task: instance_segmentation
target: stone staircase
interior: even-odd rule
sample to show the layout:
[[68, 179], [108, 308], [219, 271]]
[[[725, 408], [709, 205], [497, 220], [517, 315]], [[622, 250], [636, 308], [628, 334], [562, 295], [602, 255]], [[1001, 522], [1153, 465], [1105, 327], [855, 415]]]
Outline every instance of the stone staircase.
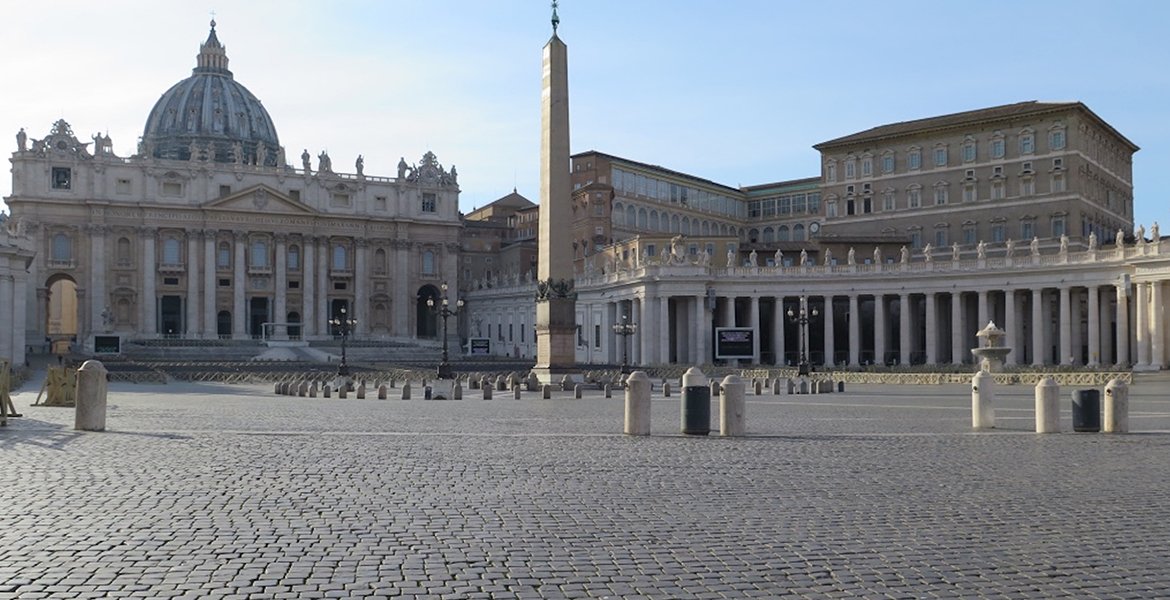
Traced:
[[[270, 345], [260, 340], [177, 340], [153, 339], [149, 340], [129, 340], [123, 344], [123, 358], [128, 361], [151, 362], [242, 362], [253, 361], [337, 363], [341, 356], [341, 340], [324, 340], [305, 343], [275, 343]], [[352, 363], [407, 364], [437, 364], [441, 356], [441, 343], [435, 340], [386, 339], [382, 340], [348, 340], [346, 346], [347, 361]], [[450, 346], [452, 358], [457, 358], [460, 351], [457, 339]]]

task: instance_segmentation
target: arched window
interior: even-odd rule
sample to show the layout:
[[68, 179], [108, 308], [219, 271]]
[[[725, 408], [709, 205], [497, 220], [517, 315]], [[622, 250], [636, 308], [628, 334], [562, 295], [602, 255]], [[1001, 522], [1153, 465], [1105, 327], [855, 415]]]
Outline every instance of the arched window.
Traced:
[[332, 269], [342, 271], [346, 270], [348, 267], [348, 258], [346, 246], [339, 244], [333, 246], [332, 263]]
[[300, 253], [299, 246], [295, 245], [290, 245], [288, 248], [286, 257], [288, 270], [297, 271], [300, 269]]
[[678, 215], [672, 215], [670, 223], [670, 233], [679, 233], [680, 229], [680, 220]]
[[631, 205], [626, 207], [626, 216], [625, 223], [626, 227], [631, 228], [636, 227], [636, 222], [637, 214], [636, 210], [634, 206]]
[[181, 246], [179, 240], [174, 238], [167, 238], [163, 241], [162, 264], [167, 265], [177, 265], [181, 264]]
[[435, 275], [434, 253], [429, 250], [423, 252], [422, 257], [422, 275]]
[[52, 252], [51, 256], [53, 261], [68, 261], [72, 260], [72, 247], [71, 238], [64, 233], [56, 233], [52, 239]]
[[684, 234], [690, 235], [692, 233], [690, 228], [691, 224], [689, 217], [683, 217], [680, 228], [680, 232]]
[[646, 229], [648, 225], [648, 215], [647, 210], [643, 208], [638, 210], [638, 214], [637, 221], [638, 221], [637, 225], [639, 229]]
[[649, 217], [649, 221], [648, 225], [651, 230], [659, 230], [659, 213], [655, 210], [651, 210]]
[[124, 266], [132, 264], [131, 243], [129, 239], [125, 237], [118, 238], [116, 245], [116, 260], [119, 265]]
[[231, 265], [231, 245], [227, 242], [222, 242], [218, 244], [217, 259], [217, 267], [222, 268], [229, 268]]
[[764, 228], [762, 232], [762, 242], [771, 242], [775, 241], [775, 234], [773, 228], [769, 226]]
[[790, 241], [790, 229], [785, 225], [783, 225], [778, 228], [778, 235], [777, 237], [778, 241]]
[[615, 203], [613, 207], [612, 216], [613, 223], [616, 225], [625, 225], [625, 217], [624, 208], [621, 203]]
[[804, 226], [800, 224], [795, 224], [792, 229], [792, 237], [794, 241], [801, 241], [805, 240], [805, 230]]
[[701, 235], [706, 236], [710, 235], [710, 223], [703, 220], [701, 228]]
[[387, 255], [384, 249], [379, 248], [374, 252], [373, 269], [374, 273], [383, 274], [387, 272]]
[[760, 237], [760, 233], [758, 229], [752, 228], [754, 229], [749, 230], [748, 235], [748, 241], [754, 243], [758, 242]]
[[252, 267], [263, 268], [268, 267], [268, 249], [266, 241], [262, 240], [253, 240], [251, 247], [251, 254], [250, 259]]

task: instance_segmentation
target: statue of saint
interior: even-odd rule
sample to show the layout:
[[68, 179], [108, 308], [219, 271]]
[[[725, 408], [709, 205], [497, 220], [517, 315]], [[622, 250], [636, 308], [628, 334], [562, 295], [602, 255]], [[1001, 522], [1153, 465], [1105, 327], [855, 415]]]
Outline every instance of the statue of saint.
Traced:
[[267, 158], [267, 148], [265, 143], [262, 142], [257, 144], [256, 153], [256, 165], [261, 167], [266, 166]]
[[824, 262], [823, 260], [825, 266], [832, 266], [832, 252], [830, 248], [826, 248], [824, 254]]
[[910, 253], [907, 247], [903, 245], [900, 250], [900, 260], [903, 265], [909, 263]]
[[729, 247], [726, 258], [727, 262], [727, 267], [737, 267], [736, 253], [733, 248]]
[[748, 267], [757, 267], [757, 253], [754, 248], [749, 254], [748, 261]]
[[875, 265], [880, 265], [882, 262], [882, 254], [880, 246], [875, 246], [873, 253], [873, 260]]
[[332, 173], [331, 160], [326, 151], [323, 150], [318, 156], [319, 160], [319, 164], [318, 171], [322, 173]]
[[280, 146], [277, 152], [276, 163], [276, 167], [280, 168], [284, 168], [286, 165], [286, 152], [284, 147]]
[[1145, 242], [1145, 230], [1144, 225], [1138, 225], [1138, 226], [1135, 232], [1135, 236], [1136, 240], [1139, 244]]
[[26, 149], [27, 137], [24, 128], [20, 128], [20, 129], [16, 135], [16, 139], [18, 144], [18, 151], [23, 153]]
[[1158, 222], [1156, 220], [1152, 226], [1150, 231], [1151, 237], [1151, 241], [1156, 242], [1160, 240], [1160, 235]]
[[401, 179], [405, 178], [408, 166], [404, 159], [404, 157], [400, 157], [400, 161], [397, 166], [398, 178]]
[[777, 249], [774, 254], [774, 262], [777, 267], [783, 266], [783, 252], [779, 249]]
[[1010, 238], [1005, 241], [1005, 255], [1010, 258], [1014, 255], [1015, 243], [1013, 239]]
[[364, 176], [364, 161], [363, 156], [359, 154], [355, 162], [356, 173], [359, 177]]
[[195, 140], [192, 140], [189, 145], [189, 149], [190, 161], [198, 161], [200, 156], [200, 152], [197, 144]]
[[800, 255], [800, 264], [799, 266], [803, 267], [807, 266], [808, 262], [808, 257], [807, 250], [802, 249]]
[[457, 178], [458, 176], [456, 168], [453, 163], [450, 172], [450, 176], [452, 184], [458, 184]]
[[1034, 236], [1033, 240], [1030, 243], [1031, 256], [1040, 256], [1040, 251], [1039, 247], [1040, 245], [1038, 237]]
[[705, 250], [699, 252], [695, 262], [700, 266], [705, 266], [709, 265], [711, 255]]
[[1115, 246], [1120, 249], [1124, 243], [1124, 234], [1123, 230], [1119, 228], [1116, 233], [1115, 240]]
[[961, 252], [959, 244], [955, 241], [952, 245], [952, 261], [956, 262], [960, 260], [961, 256]]
[[927, 263], [931, 263], [933, 260], [933, 246], [929, 242], [923, 247], [923, 252], [924, 258]]
[[852, 247], [850, 247], [847, 254], [847, 265], [856, 265], [855, 249]]
[[980, 261], [986, 259], [986, 242], [981, 239], [977, 245], [977, 257]]
[[306, 148], [301, 155], [303, 169], [306, 175], [311, 173], [311, 157]]
[[233, 162], [238, 165], [244, 164], [244, 155], [243, 148], [241, 142], [237, 141], [232, 145], [233, 158]]
[[1091, 252], [1097, 250], [1098, 244], [1098, 239], [1096, 235], [1095, 231], [1091, 231], [1088, 240], [1088, 247]]
[[1066, 234], [1062, 234], [1060, 240], [1060, 254], [1067, 254], [1069, 250], [1069, 239]]

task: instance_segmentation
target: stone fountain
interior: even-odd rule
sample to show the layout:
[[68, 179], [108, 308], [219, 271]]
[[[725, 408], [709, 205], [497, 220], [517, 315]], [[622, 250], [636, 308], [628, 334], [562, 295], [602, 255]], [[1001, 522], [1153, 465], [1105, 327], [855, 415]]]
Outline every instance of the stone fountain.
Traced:
[[1006, 332], [996, 326], [994, 322], [990, 321], [987, 326], [975, 334], [980, 340], [980, 346], [971, 350], [973, 355], [978, 359], [981, 371], [994, 372], [1002, 368], [1006, 356], [1012, 349], [1002, 345]]

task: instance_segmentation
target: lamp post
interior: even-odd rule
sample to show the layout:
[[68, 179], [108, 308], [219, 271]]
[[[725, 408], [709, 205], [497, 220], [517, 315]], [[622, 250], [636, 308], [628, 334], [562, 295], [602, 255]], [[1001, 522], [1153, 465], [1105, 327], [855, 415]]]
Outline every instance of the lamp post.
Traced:
[[637, 324], [628, 322], [628, 315], [623, 314], [621, 323], [614, 324], [613, 329], [614, 333], [622, 338], [622, 355], [621, 374], [630, 374], [628, 362], [627, 338], [637, 332]]
[[453, 311], [449, 306], [449, 301], [447, 297], [448, 284], [445, 282], [441, 284], [441, 301], [438, 307], [433, 297], [429, 297], [426, 303], [433, 313], [441, 317], [443, 321], [443, 340], [441, 361], [437, 369], [437, 375], [439, 379], [450, 379], [452, 376], [451, 366], [448, 361], [448, 333], [447, 321], [449, 317], [457, 315], [464, 304], [462, 299], [456, 300], [456, 307]]
[[802, 295], [799, 301], [799, 310], [794, 312], [791, 308], [787, 311], [787, 315], [790, 321], [798, 325], [799, 354], [798, 363], [798, 376], [807, 376], [811, 371], [808, 359], [807, 336], [806, 329], [811, 317], [816, 317], [820, 313], [814, 308], [810, 312], [808, 308], [807, 297]]
[[347, 338], [358, 321], [347, 317], [347, 307], [340, 307], [339, 316], [330, 320], [328, 324], [332, 325], [341, 337], [341, 361], [338, 368], [338, 377], [349, 377], [349, 369], [347, 363], [346, 346]]

